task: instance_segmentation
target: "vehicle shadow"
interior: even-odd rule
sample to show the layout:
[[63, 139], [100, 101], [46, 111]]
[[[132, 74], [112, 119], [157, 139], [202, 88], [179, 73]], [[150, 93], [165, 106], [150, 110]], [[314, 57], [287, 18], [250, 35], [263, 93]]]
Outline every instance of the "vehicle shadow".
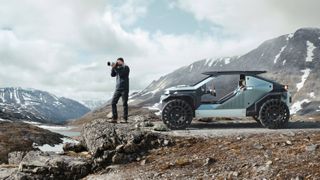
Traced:
[[[263, 126], [253, 121], [254, 122], [239, 122], [241, 121], [233, 122], [222, 122], [217, 121], [213, 122], [209, 122], [207, 123], [201, 122], [194, 122], [188, 127], [192, 129], [194, 128], [197, 129], [229, 129], [227, 128], [234, 129], [238, 129], [249, 128], [247, 129], [254, 128], [259, 128], [266, 129]], [[287, 129], [320, 129], [320, 122], [306, 122], [299, 121], [295, 122], [289, 122], [288, 127], [284, 128]]]

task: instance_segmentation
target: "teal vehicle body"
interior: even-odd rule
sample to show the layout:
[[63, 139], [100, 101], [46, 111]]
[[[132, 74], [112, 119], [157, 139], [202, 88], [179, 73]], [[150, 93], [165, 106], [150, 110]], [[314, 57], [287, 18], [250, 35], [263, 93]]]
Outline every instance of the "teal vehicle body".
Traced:
[[[207, 77], [194, 85], [188, 86], [179, 86], [167, 89], [165, 93], [161, 98], [162, 107], [162, 118], [165, 124], [166, 124], [173, 129], [184, 129], [191, 123], [192, 118], [229, 117], [253, 117], [256, 121], [269, 128], [281, 128], [286, 124], [290, 115], [289, 108], [288, 108], [291, 102], [291, 96], [288, 90], [288, 86], [280, 84], [271, 80], [266, 79], [258, 75], [266, 72], [264, 71], [215, 71], [202, 73], [208, 76]], [[215, 95], [215, 89], [207, 89], [206, 84], [220, 76], [227, 76], [229, 75], [239, 75], [239, 83], [237, 88], [217, 101], [201, 101], [201, 96], [208, 94]], [[269, 106], [264, 108], [264, 111], [261, 111], [262, 106], [268, 101]], [[279, 107], [282, 111], [276, 111]], [[279, 125], [279, 121], [285, 121]], [[278, 117], [282, 120], [277, 120]], [[180, 110], [182, 113], [178, 114]], [[189, 117], [191, 113], [192, 117]]]

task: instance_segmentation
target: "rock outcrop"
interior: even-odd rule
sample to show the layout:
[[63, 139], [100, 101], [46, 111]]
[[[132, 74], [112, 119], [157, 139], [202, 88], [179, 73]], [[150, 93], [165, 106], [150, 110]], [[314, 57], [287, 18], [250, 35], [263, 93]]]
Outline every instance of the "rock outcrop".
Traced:
[[[21, 162], [17, 161], [9, 161], [17, 164], [11, 164], [19, 166], [16, 168], [0, 168], [0, 178], [7, 179], [26, 179], [30, 180], [51, 179], [63, 179], [67, 180], [72, 179], [79, 179], [87, 175], [91, 172], [91, 165], [90, 160], [78, 157], [74, 157], [63, 155], [59, 155], [55, 153], [51, 153], [38, 151], [30, 151], [24, 156]], [[21, 156], [22, 152], [16, 152], [11, 154], [11, 159], [18, 160]], [[18, 157], [14, 157], [15, 154]]]
[[[102, 119], [98, 119], [85, 125], [82, 130], [82, 139], [80, 144], [64, 144], [64, 155], [60, 155], [55, 153], [51, 153], [38, 151], [20, 152], [12, 152], [8, 155], [11, 168], [2, 168], [0, 165], [0, 179], [26, 179], [30, 180], [47, 179], [63, 179], [67, 180], [72, 179], [79, 179], [84, 177], [90, 173], [100, 170], [112, 164], [122, 164], [140, 160], [149, 150], [160, 147], [168, 146], [174, 143], [172, 139], [168, 136], [153, 132], [149, 130], [142, 130], [131, 123], [127, 124], [112, 124]], [[90, 156], [82, 157], [79, 152], [86, 150], [92, 155]], [[81, 152], [87, 154], [89, 153]]]
[[62, 139], [64, 136], [60, 134], [56, 133], [50, 131], [30, 124], [19, 122], [15, 122], [8, 120], [6, 121], [0, 121], [0, 164], [8, 162], [7, 156], [9, 152], [18, 151], [28, 151], [33, 150], [36, 148], [32, 145], [36, 144], [40, 146], [45, 144], [52, 145], [58, 144], [62, 143]]
[[94, 159], [94, 168], [102, 167], [106, 165], [113, 164], [120, 164], [125, 163], [136, 160], [136, 159], [145, 154], [148, 150], [159, 147], [164, 146], [168, 146], [174, 142], [167, 136], [149, 131], [145, 131], [137, 129], [132, 125], [122, 124], [113, 124], [109, 123], [102, 119], [98, 119], [89, 124], [84, 126], [82, 132], [82, 142], [91, 153]]

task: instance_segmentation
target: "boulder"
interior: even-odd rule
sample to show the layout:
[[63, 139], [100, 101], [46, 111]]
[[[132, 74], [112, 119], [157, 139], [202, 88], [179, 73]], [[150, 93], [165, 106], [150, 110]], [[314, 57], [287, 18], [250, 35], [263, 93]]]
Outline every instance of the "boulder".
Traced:
[[159, 133], [143, 130], [137, 129], [131, 124], [113, 124], [108, 122], [101, 119], [97, 119], [90, 123], [85, 125], [82, 130], [82, 141], [88, 151], [92, 153], [94, 160], [94, 168], [96, 168], [112, 164], [120, 164], [129, 162], [135, 160], [140, 156], [145, 153], [149, 150], [158, 147], [171, 145], [173, 143], [171, 138], [165, 135]]
[[16, 175], [17, 171], [17, 168], [8, 168], [0, 167], [0, 179], [10, 180], [14, 180], [15, 178], [13, 177], [15, 173]]
[[44, 152], [40, 151], [29, 151], [22, 160], [19, 166], [18, 172], [14, 174], [16, 179], [75, 179], [79, 179], [87, 175], [91, 172], [91, 168], [90, 161], [86, 159], [75, 157], [60, 155], [53, 153]]
[[15, 152], [10, 152], [8, 155], [8, 163], [14, 165], [14, 164], [16, 165], [20, 164], [20, 163], [24, 157], [26, 153], [27, 152], [19, 151], [13, 151]]
[[86, 124], [81, 131], [82, 141], [86, 147], [88, 151], [90, 151], [94, 157], [96, 157], [100, 156], [103, 151], [106, 150], [110, 150], [115, 149], [119, 144], [120, 146], [120, 140], [117, 134], [116, 135], [116, 130], [115, 125], [107, 122], [101, 119], [97, 119], [99, 120], [96, 120], [91, 123]]
[[68, 151], [73, 151], [77, 153], [81, 152], [86, 151], [86, 148], [80, 143], [67, 143], [69, 142], [65, 143], [64, 142], [63, 149], [65, 152]]

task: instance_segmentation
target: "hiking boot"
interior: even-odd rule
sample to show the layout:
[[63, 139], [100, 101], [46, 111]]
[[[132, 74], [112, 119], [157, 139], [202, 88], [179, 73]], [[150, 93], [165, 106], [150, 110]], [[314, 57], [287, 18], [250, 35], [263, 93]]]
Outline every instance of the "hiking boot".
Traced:
[[123, 119], [119, 122], [122, 123], [128, 123], [127, 119]]
[[111, 119], [113, 120], [109, 121], [111, 123], [117, 123], [117, 119]]

